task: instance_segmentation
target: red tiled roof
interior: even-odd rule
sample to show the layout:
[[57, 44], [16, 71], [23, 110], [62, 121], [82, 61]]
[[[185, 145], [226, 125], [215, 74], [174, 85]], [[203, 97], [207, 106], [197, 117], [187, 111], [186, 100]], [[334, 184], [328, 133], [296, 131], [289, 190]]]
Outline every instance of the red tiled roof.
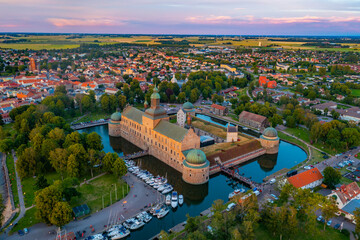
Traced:
[[224, 110], [227, 108], [225, 107], [220, 105], [214, 104], [212, 104], [211, 107], [214, 108], [221, 110], [225, 111]]
[[323, 178], [323, 177], [318, 168], [313, 168], [288, 178], [289, 183], [293, 185], [294, 187], [299, 188], [300, 188], [307, 185], [319, 180]]

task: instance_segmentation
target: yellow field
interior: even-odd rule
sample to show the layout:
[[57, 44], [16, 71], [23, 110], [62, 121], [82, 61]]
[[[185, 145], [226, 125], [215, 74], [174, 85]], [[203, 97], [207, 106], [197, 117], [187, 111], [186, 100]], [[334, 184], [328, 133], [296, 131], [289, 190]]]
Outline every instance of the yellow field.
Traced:
[[[167, 40], [156, 36], [134, 36], [124, 37], [93, 35], [84, 36], [81, 38], [67, 39], [67, 38], [75, 35], [54, 35], [56, 36], [49, 35], [39, 36], [17, 37], [11, 39], [27, 39], [31, 42], [14, 43], [4, 44], [0, 39], [0, 48], [25, 49], [32, 49], [36, 50], [45, 49], [62, 49], [79, 47], [81, 43], [94, 43], [102, 45], [106, 44], [123, 43], [132, 43], [148, 45], [160, 44], [158, 40]], [[206, 41], [197, 36], [193, 36], [189, 37], [174, 37], [168, 40], [177, 41], [188, 40], [191, 46], [200, 47], [205, 45], [220, 46], [247, 47], [259, 47], [259, 42], [261, 42], [261, 47], [266, 47], [272, 45], [286, 49], [312, 49], [317, 50], [340, 51], [360, 51], [360, 44], [341, 44], [351, 46], [351, 48], [321, 48], [309, 46], [301, 46], [306, 42], [271, 41], [267, 38], [247, 39], [240, 41], [236, 41], [232, 38], [226, 37], [221, 41], [218, 37], [215, 42], [211, 41], [212, 37], [210, 41]], [[277, 38], [281, 40], [285, 38]]]

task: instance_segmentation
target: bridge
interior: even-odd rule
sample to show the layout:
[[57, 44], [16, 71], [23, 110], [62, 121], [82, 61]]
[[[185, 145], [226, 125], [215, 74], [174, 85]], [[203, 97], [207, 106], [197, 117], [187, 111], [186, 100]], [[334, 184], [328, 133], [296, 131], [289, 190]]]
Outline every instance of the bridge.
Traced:
[[108, 121], [106, 120], [102, 121], [93, 122], [85, 123], [80, 123], [71, 125], [71, 127], [73, 130], [77, 130], [91, 127], [103, 125], [108, 124]]
[[237, 171], [233, 170], [232, 170], [228, 167], [226, 167], [222, 164], [219, 162], [217, 163], [220, 168], [221, 172], [222, 172], [234, 179], [242, 182], [246, 184], [252, 188], [252, 189], [256, 188], [260, 188], [261, 186], [262, 185], [255, 182], [250, 179], [240, 175]]
[[141, 157], [145, 156], [149, 154], [148, 151], [149, 150], [142, 150], [144, 151], [140, 151], [132, 154], [128, 154], [124, 156], [124, 160], [131, 160]]

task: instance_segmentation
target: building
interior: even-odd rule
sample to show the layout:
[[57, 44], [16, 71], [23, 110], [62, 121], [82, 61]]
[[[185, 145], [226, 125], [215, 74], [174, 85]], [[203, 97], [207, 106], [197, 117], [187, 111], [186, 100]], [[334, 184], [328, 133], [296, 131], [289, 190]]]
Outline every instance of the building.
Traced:
[[217, 115], [219, 115], [223, 116], [228, 114], [228, 110], [227, 107], [216, 104], [212, 104], [211, 107], [211, 112]]
[[271, 125], [269, 123], [268, 118], [261, 115], [256, 114], [245, 111], [242, 111], [240, 115], [239, 116], [239, 120], [240, 124], [253, 128], [260, 130], [262, 130]]
[[273, 154], [278, 153], [279, 147], [279, 143], [280, 141], [277, 132], [278, 131], [274, 128], [270, 127], [265, 129], [259, 139], [262, 147], [266, 149], [266, 153], [269, 154]]
[[295, 175], [288, 178], [287, 181], [295, 187], [298, 188], [306, 189], [309, 188], [314, 188], [322, 184], [323, 180], [323, 177], [318, 168], [313, 168]]
[[277, 82], [275, 81], [270, 81], [269, 78], [268, 80], [266, 76], [259, 76], [259, 85], [262, 86], [267, 86], [267, 88], [276, 88], [277, 84]]
[[185, 103], [184, 103], [182, 107], [181, 107], [177, 113], [177, 124], [182, 127], [184, 127], [187, 120], [187, 117], [188, 115], [195, 116], [195, 109], [192, 103], [188, 102], [187, 102]]
[[232, 126], [229, 124], [228, 123], [227, 130], [227, 138], [226, 142], [236, 142], [238, 139], [238, 126]]
[[360, 193], [360, 188], [356, 182], [352, 182], [351, 184], [345, 185], [345, 184], [335, 190], [333, 190], [331, 194], [328, 195], [328, 197], [330, 197], [334, 198], [337, 203], [338, 207], [341, 209], [348, 203], [353, 199], [358, 197]]
[[209, 181], [209, 163], [204, 153], [200, 150], [200, 137], [196, 135], [192, 128], [188, 129], [176, 125], [169, 122], [169, 118], [164, 108], [160, 106], [160, 96], [156, 87], [155, 87], [151, 96], [151, 106], [145, 110], [145, 112], [131, 106], [127, 106], [122, 113], [118, 112], [112, 114], [110, 121], [108, 125], [109, 129], [109, 136], [122, 137], [142, 149], [147, 150], [149, 154], [155, 157], [182, 173], [184, 181], [193, 184], [201, 184]]
[[29, 70], [30, 72], [34, 72], [36, 69], [37, 71], [36, 67], [36, 63], [34, 58], [30, 58], [29, 66]]

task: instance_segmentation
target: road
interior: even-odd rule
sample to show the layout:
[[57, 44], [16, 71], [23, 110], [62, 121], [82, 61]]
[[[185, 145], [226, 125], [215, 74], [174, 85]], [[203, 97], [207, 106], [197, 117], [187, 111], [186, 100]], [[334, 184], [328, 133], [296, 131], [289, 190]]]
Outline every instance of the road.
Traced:
[[[85, 237], [95, 233], [90, 233], [90, 224], [95, 228], [95, 232], [102, 232], [107, 224], [116, 220], [123, 221], [135, 215], [150, 204], [158, 201], [162, 195], [130, 173], [122, 178], [131, 186], [129, 194], [125, 198], [118, 202], [81, 220], [71, 222], [63, 228], [68, 232], [86, 231]], [[27, 239], [36, 240], [52, 240], [57, 236], [53, 233], [49, 235], [49, 232], [54, 232], [57, 230], [55, 226], [48, 226], [42, 223], [41, 224], [37, 224], [30, 228], [29, 234], [22, 236], [16, 234], [9, 236], [0, 236], [0, 239], [17, 240], [23, 240]]]

